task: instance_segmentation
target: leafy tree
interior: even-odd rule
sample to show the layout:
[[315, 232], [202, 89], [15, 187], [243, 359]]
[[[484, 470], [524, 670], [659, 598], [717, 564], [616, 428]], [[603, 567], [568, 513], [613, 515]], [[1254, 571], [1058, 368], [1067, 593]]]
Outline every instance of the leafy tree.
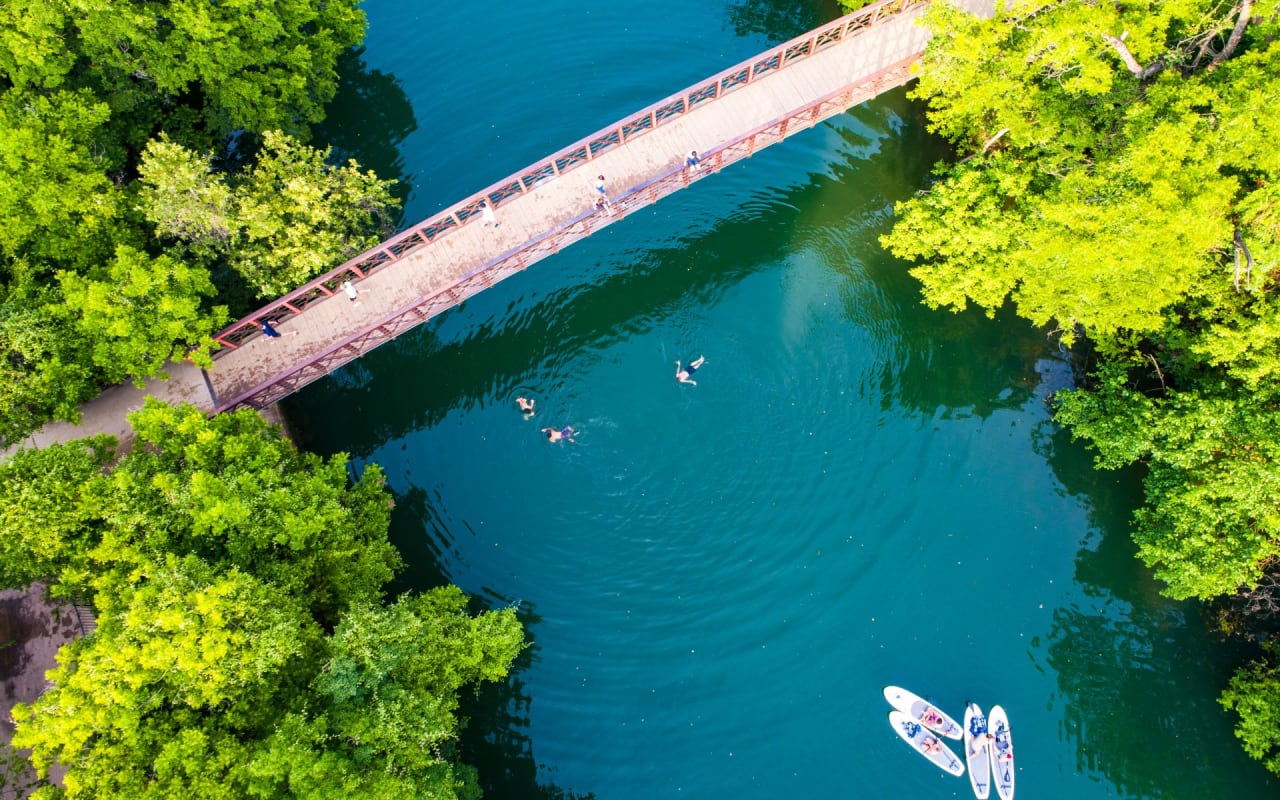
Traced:
[[282, 0], [269, 4], [237, 0], [214, 4], [193, 0], [156, 3], [143, 0], [19, 0], [0, 6], [0, 68], [15, 86], [39, 89], [86, 86], [98, 97], [110, 98], [113, 113], [130, 120], [122, 132], [133, 141], [162, 117], [168, 117], [190, 134], [203, 127], [217, 137], [241, 127], [254, 130], [279, 128], [303, 134], [306, 125], [318, 121], [336, 86], [335, 62], [339, 54], [360, 41], [366, 21], [355, 1]]
[[163, 136], [158, 139], [150, 141], [143, 152], [140, 167], [140, 209], [154, 226], [158, 237], [179, 240], [202, 249], [224, 247], [230, 238], [232, 193], [222, 174], [214, 172], [211, 157], [197, 154]]
[[0, 253], [10, 264], [10, 285], [37, 279], [54, 265], [79, 269], [93, 264], [109, 255], [120, 235], [121, 195], [107, 176], [116, 163], [101, 146], [102, 129], [109, 119], [108, 107], [85, 91], [59, 91], [43, 95], [10, 90], [0, 95], [0, 210]]
[[78, 588], [87, 584], [86, 556], [100, 532], [100, 521], [90, 498], [115, 454], [116, 443], [113, 437], [102, 435], [88, 439], [53, 445], [37, 450], [21, 450], [0, 463], [0, 529], [6, 533], [0, 539], [0, 586], [17, 588], [26, 586], [35, 581], [62, 580], [62, 595], [67, 587]]
[[[1159, 52], [1166, 39], [1187, 34], [1186, 24], [1205, 15], [1194, 3], [1142, 4], [1127, 13], [1110, 6], [1043, 2], [1018, 4], [1006, 17], [982, 21], [944, 3], [929, 13], [945, 31], [931, 43], [917, 95], [931, 99], [930, 126], [963, 146], [981, 148], [972, 160], [942, 172], [946, 179], [925, 197], [901, 204], [902, 223], [883, 240], [899, 256], [922, 262], [912, 272], [922, 281], [927, 302], [962, 309], [970, 300], [993, 312], [1010, 297], [1022, 315], [1039, 324], [1056, 324], [1069, 344], [1080, 326], [1095, 338], [1129, 332], [1156, 333], [1216, 270], [1220, 253], [1232, 240], [1233, 205], [1241, 190], [1238, 174], [1226, 169], [1225, 154], [1211, 144], [1224, 121], [1204, 108], [1230, 112], [1216, 90], [1218, 79], [1193, 81], [1169, 71], [1158, 72], [1148, 86], [1126, 71], [1107, 41], [1107, 30], [1128, 30], [1127, 45], [1137, 53]], [[945, 239], [962, 230], [960, 243]]]
[[[274, 712], [270, 703], [288, 695], [300, 662], [313, 657], [322, 634], [293, 598], [234, 569], [220, 575], [197, 559], [171, 557], [144, 567], [135, 587], [117, 579], [112, 591], [99, 591], [100, 613], [96, 634], [61, 652], [60, 666], [48, 675], [53, 686], [30, 707], [17, 706], [14, 746], [32, 749], [31, 762], [42, 776], [55, 761], [72, 766], [64, 781], [67, 797], [140, 797], [191, 796], [191, 789], [233, 781], [239, 765], [224, 755], [210, 759], [210, 750], [229, 752], [242, 759], [251, 751], [236, 733], [267, 724]], [[197, 780], [155, 780], [152, 765], [184, 761], [176, 773]], [[186, 763], [194, 749], [204, 762]], [[237, 796], [223, 788], [210, 796]]]
[[[193, 406], [170, 406], [150, 400], [129, 418], [136, 433], [134, 449], [113, 472], [113, 514], [127, 522], [130, 538], [143, 553], [173, 552], [194, 555], [211, 564], [243, 570], [293, 596], [306, 597], [313, 617], [332, 625], [339, 610], [354, 602], [375, 598], [401, 561], [385, 536], [390, 510], [381, 471], [373, 465], [348, 487], [346, 456], [338, 455], [325, 462], [314, 454], [301, 453], [254, 412], [222, 414], [210, 419]], [[98, 555], [104, 563], [135, 558], [128, 549], [117, 554], [106, 539]]]
[[144, 378], [160, 374], [170, 358], [186, 355], [204, 366], [212, 366], [209, 354], [214, 345], [209, 333], [227, 320], [225, 307], [204, 311], [204, 300], [214, 292], [207, 270], [162, 255], [154, 259], [128, 246], [119, 246], [112, 262], [95, 278], [83, 278], [69, 271], [58, 274], [65, 299], [65, 312], [73, 318], [82, 336], [92, 343], [93, 361], [104, 381], [117, 382], [131, 377], [141, 386]]
[[113, 443], [107, 438], [18, 454], [0, 468], [0, 502], [4, 502], [3, 579], [19, 583], [41, 575], [61, 593], [79, 591], [92, 598], [98, 612], [98, 630], [61, 651], [50, 689], [32, 705], [17, 707], [14, 746], [32, 749], [31, 762], [43, 778], [55, 762], [68, 767], [61, 791], [49, 784], [36, 789], [35, 798], [299, 797], [475, 797], [475, 772], [455, 763], [456, 694], [465, 684], [502, 679], [523, 642], [514, 609], [470, 615], [464, 594], [451, 586], [382, 607], [379, 594], [399, 560], [386, 538], [390, 504], [376, 466], [349, 485], [345, 459], [300, 454], [256, 413], [245, 411], [208, 418], [197, 409], [150, 402], [130, 419], [137, 434], [133, 449], [112, 465]]
[[1111, 364], [1094, 376], [1100, 382], [1093, 390], [1065, 393], [1060, 400], [1058, 420], [1099, 447], [1101, 467], [1114, 468], [1141, 460], [1149, 465], [1145, 482], [1146, 504], [1135, 516], [1133, 536], [1139, 547], [1139, 555], [1167, 584], [1166, 593], [1177, 598], [1207, 598], [1234, 593], [1238, 587], [1256, 584], [1268, 563], [1280, 553], [1280, 468], [1279, 414], [1274, 396], [1259, 405], [1247, 394], [1176, 392], [1162, 398], [1151, 398], [1127, 385], [1127, 370]]
[[60, 300], [52, 290], [32, 288], [9, 296], [0, 305], [0, 443], [10, 446], [51, 419], [79, 420], [79, 404], [97, 395], [99, 388], [88, 352], [89, 343], [83, 340], [67, 315], [59, 313]]
[[1237, 711], [1240, 719], [1235, 732], [1247, 753], [1262, 762], [1273, 773], [1280, 774], [1280, 667], [1275, 666], [1280, 658], [1280, 648], [1273, 642], [1266, 647], [1266, 656], [1248, 665], [1236, 673], [1220, 700], [1225, 709]]
[[263, 297], [280, 295], [369, 248], [390, 232], [393, 215], [400, 202], [389, 193], [394, 181], [380, 181], [372, 172], [361, 172], [354, 161], [337, 168], [326, 163], [332, 151], [310, 148], [279, 132], [266, 132], [257, 161], [242, 175], [225, 176], [213, 171], [210, 160], [164, 140], [150, 144], [142, 165], [142, 206], [160, 237], [171, 237], [198, 254], [221, 254]]
[[263, 797], [293, 796], [322, 798], [333, 794], [333, 780], [348, 793], [379, 798], [406, 797], [479, 797], [474, 770], [456, 766], [455, 744], [457, 691], [467, 684], [501, 679], [521, 648], [522, 636], [513, 608], [473, 617], [466, 613], [467, 599], [453, 586], [436, 589], [417, 597], [403, 597], [387, 608], [363, 604], [349, 610], [330, 641], [329, 656], [314, 683], [323, 712], [312, 717], [293, 716], [267, 744], [267, 754], [254, 765], [256, 794]]
[[339, 168], [327, 165], [330, 151], [306, 147], [278, 133], [267, 132], [261, 155], [236, 188], [236, 228], [230, 250], [231, 265], [265, 296], [282, 294], [374, 245], [390, 232], [392, 211], [399, 205], [390, 192], [391, 182], [380, 181], [372, 172], [361, 172], [354, 160]]

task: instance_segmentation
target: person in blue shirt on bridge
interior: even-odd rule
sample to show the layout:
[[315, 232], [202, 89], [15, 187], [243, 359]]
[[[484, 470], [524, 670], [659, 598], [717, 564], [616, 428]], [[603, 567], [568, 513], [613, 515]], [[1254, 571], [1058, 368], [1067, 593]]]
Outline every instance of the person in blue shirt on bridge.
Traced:
[[288, 332], [288, 334], [282, 334], [272, 325], [270, 320], [266, 319], [262, 319], [262, 332], [268, 337], [273, 339], [280, 338], [284, 335], [298, 335], [299, 332], [296, 330]]

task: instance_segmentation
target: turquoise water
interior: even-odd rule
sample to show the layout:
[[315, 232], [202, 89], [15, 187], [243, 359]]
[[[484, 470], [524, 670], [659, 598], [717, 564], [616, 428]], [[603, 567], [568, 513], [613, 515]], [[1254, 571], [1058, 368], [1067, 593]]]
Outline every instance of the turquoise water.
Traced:
[[[409, 563], [397, 589], [456, 582], [487, 606], [518, 604], [532, 643], [509, 682], [467, 700], [471, 723], [462, 743], [490, 798], [818, 797], [971, 797], [967, 779], [950, 778], [911, 751], [889, 730], [881, 686], [900, 683], [959, 715], [966, 700], [1006, 706], [1013, 724], [1020, 798], [1187, 798], [1276, 796], [1276, 782], [1241, 753], [1215, 700], [1238, 655], [1206, 639], [1198, 608], [1166, 601], [1133, 555], [1125, 525], [1139, 491], [1137, 476], [1093, 472], [1089, 455], [1050, 424], [1045, 399], [1070, 376], [1053, 342], [1016, 319], [931, 311], [919, 305], [914, 280], [877, 246], [894, 202], [925, 186], [943, 147], [925, 132], [920, 108], [898, 91], [751, 158], [555, 256], [291, 398], [284, 407], [304, 446], [383, 465], [397, 501], [393, 535]], [[404, 182], [411, 222], [626, 114], [834, 14], [833, 8], [797, 3], [751, 7], [667, 2], [600, 8], [553, 2], [511, 9], [464, 5], [425, 13], [417, 3], [369, 2], [370, 36], [319, 139]], [[707, 355], [696, 387], [676, 384], [674, 361]], [[581, 432], [574, 444], [548, 444], [537, 429], [570, 424]], [[529, 421], [516, 411], [515, 396], [534, 396], [539, 412]]]

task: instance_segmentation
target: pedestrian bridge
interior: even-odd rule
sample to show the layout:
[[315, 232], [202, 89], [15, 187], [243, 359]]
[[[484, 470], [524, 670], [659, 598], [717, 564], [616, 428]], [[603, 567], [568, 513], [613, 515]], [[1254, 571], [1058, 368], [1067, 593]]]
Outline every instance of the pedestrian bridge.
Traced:
[[[263, 408], [500, 281], [608, 225], [789, 136], [907, 82], [930, 37], [916, 21], [930, 4], [924, 0], [882, 0], [809, 32], [668, 97], [537, 162], [400, 233], [324, 275], [257, 310], [216, 334], [221, 347], [205, 377], [216, 412], [242, 407]], [[604, 175], [611, 208], [595, 207], [597, 175]], [[974, 13], [991, 14], [992, 0], [959, 0], [959, 4]], [[349, 300], [342, 286], [348, 279], [359, 293], [359, 304]], [[277, 338], [262, 335], [264, 319], [284, 335]], [[491, 207], [500, 225], [485, 224], [484, 203]], [[686, 157], [696, 148], [701, 163], [688, 167]]]

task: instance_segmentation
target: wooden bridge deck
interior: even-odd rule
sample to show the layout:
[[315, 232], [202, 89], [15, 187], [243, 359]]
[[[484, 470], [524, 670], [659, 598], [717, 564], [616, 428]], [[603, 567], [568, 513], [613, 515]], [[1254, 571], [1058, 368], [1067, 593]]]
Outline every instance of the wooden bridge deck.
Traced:
[[[928, 35], [915, 21], [929, 4], [921, 0], [885, 0], [813, 31], [650, 107], [459, 203], [236, 323], [218, 335], [225, 346], [206, 375], [217, 412], [241, 406], [264, 407], [543, 257], [735, 161], [910, 79], [910, 67], [923, 51]], [[595, 211], [595, 179], [603, 173], [615, 213]], [[485, 197], [495, 206], [498, 227], [486, 226], [478, 207]], [[978, 13], [990, 13], [991, 0], [967, 0], [960, 5]], [[271, 319], [284, 336], [272, 339], [260, 334], [262, 319]], [[698, 170], [685, 169], [684, 158], [695, 148], [704, 159]], [[350, 302], [340, 287], [349, 278], [359, 290], [359, 303]]]

